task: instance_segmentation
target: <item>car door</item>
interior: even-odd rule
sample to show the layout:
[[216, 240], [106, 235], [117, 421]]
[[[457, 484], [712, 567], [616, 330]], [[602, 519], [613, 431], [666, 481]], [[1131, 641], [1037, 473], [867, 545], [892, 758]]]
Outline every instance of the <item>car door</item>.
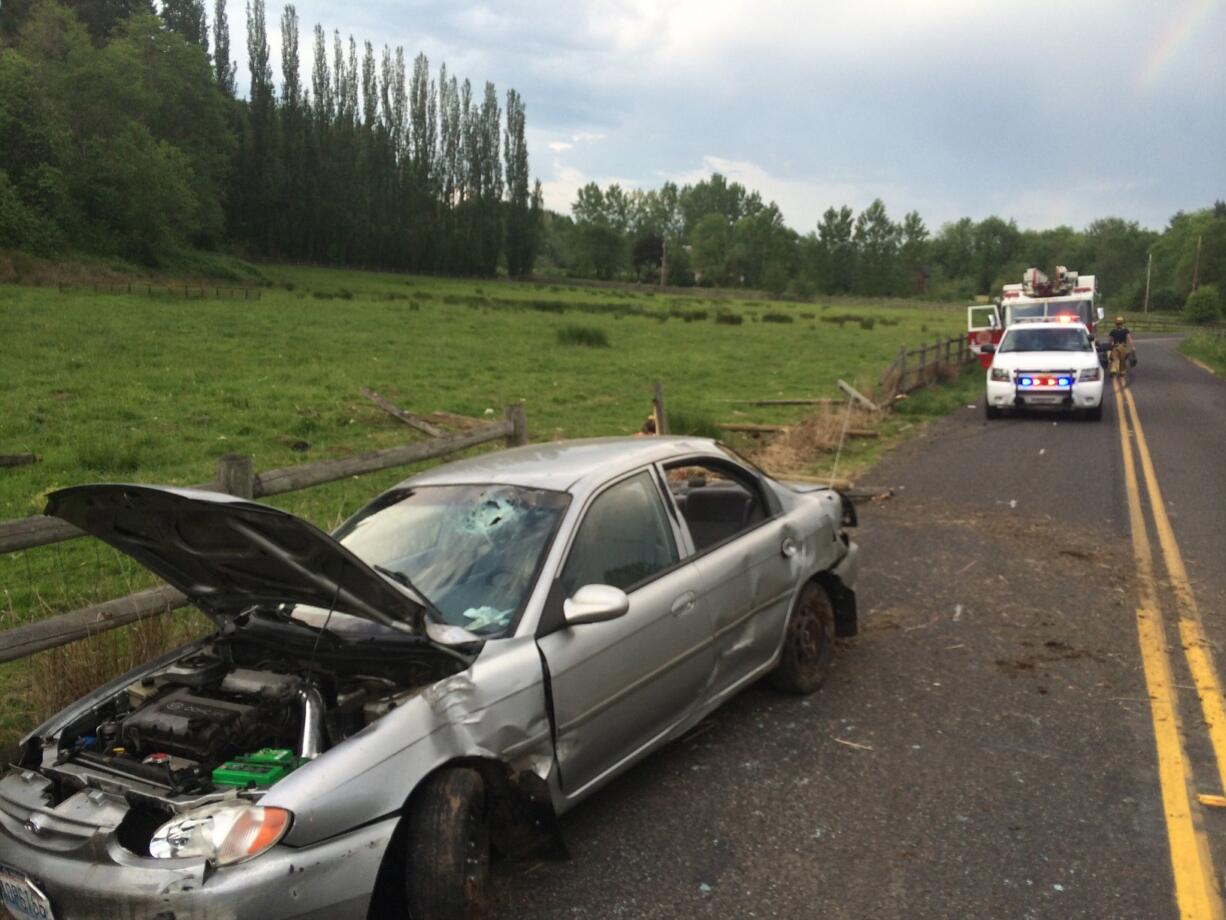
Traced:
[[800, 539], [793, 526], [770, 499], [755, 473], [729, 462], [698, 458], [668, 464], [666, 474], [677, 487], [673, 492], [694, 550], [694, 560], [703, 584], [697, 602], [711, 611], [715, 659], [711, 696], [714, 700], [733, 692], [763, 671], [779, 648], [797, 581], [792, 559]]
[[[586, 506], [554, 585], [537, 640], [548, 671], [554, 717], [557, 761], [564, 794], [569, 798], [583, 794], [680, 723], [695, 709], [712, 677], [711, 624], [699, 600], [700, 583], [697, 568], [680, 558], [677, 528], [667, 512], [659, 481], [652, 470], [642, 470], [607, 487]], [[629, 600], [628, 612], [613, 620], [569, 626], [562, 619], [561, 602], [587, 584], [607, 584], [624, 590]]]
[[982, 350], [983, 346], [990, 344], [995, 345], [999, 344], [1003, 331], [999, 309], [995, 304], [989, 305], [973, 305], [968, 307], [968, 344], [972, 353], [978, 355], [981, 365], [985, 368], [990, 366], [991, 356]]

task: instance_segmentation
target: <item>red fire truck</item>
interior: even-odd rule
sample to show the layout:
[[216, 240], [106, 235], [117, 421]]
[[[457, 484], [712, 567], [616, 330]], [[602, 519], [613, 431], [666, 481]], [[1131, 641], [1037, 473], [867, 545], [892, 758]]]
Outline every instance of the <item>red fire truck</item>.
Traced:
[[977, 354], [984, 369], [991, 365], [992, 355], [983, 353], [982, 345], [998, 345], [1006, 327], [1017, 322], [1046, 320], [1083, 323], [1094, 336], [1096, 324], [1103, 319], [1103, 310], [1099, 303], [1099, 293], [1095, 276], [1077, 274], [1060, 265], [1053, 280], [1037, 268], [1027, 268], [1021, 283], [1004, 285], [1001, 295], [994, 304], [969, 306], [968, 311], [968, 340], [971, 351]]

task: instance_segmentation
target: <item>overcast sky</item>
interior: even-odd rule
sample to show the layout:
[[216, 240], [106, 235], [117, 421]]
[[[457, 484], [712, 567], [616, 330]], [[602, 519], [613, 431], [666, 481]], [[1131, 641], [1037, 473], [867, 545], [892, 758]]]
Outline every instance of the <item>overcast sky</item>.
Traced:
[[[542, 179], [548, 207], [567, 213], [577, 188], [588, 181], [651, 189], [670, 179], [682, 185], [718, 171], [778, 202], [791, 227], [807, 233], [827, 206], [847, 204], [858, 210], [880, 196], [895, 219], [915, 208], [934, 230], [947, 220], [996, 214], [1036, 229], [1064, 223], [1080, 228], [1095, 218], [1115, 214], [1160, 230], [1175, 211], [1202, 208], [1226, 197], [1226, 0], [1039, 0], [798, 2], [735, 0], [448, 0], [352, 0], [345, 4], [305, 0], [296, 4], [303, 27], [301, 59], [309, 86], [311, 30], [316, 22], [362, 41], [403, 46], [410, 60], [419, 50], [461, 77], [518, 89], [526, 100], [532, 174]], [[247, 83], [244, 3], [227, 0], [241, 87]], [[279, 76], [279, 2], [266, 0], [275, 73]]]

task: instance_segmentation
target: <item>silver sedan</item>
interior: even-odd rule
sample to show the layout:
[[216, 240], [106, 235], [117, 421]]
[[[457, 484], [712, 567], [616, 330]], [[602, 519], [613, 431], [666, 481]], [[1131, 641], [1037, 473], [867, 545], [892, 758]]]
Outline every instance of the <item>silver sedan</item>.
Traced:
[[490, 856], [558, 846], [556, 818], [760, 677], [786, 692], [813, 693], [830, 669], [833, 637], [856, 632], [854, 509], [832, 489], [780, 484], [708, 439], [652, 437], [541, 444], [442, 465], [386, 491], [330, 535], [285, 512], [230, 496], [164, 487], [94, 484], [53, 493], [47, 510], [118, 548], [188, 595], [217, 625], [216, 632], [117, 679], [48, 721], [24, 740], [19, 763], [0, 779], [0, 885], [4, 906], [17, 917], [366, 917], [457, 918], [478, 915], [486, 904]]

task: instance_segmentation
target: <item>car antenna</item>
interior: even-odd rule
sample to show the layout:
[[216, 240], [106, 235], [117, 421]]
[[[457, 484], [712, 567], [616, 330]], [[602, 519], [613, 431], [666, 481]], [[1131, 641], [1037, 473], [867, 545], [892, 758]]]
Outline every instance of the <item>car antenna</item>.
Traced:
[[834, 488], [835, 479], [842, 449], [847, 435], [854, 396], [849, 392], [840, 438], [837, 445], [836, 454], [832, 468], [828, 488]]

